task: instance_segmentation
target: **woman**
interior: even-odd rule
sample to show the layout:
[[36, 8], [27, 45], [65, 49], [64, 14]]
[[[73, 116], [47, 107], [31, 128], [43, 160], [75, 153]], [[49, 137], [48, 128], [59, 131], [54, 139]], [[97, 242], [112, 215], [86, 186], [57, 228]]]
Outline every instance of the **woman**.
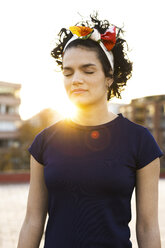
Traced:
[[109, 24], [108, 20], [100, 22], [96, 16], [91, 18], [91, 22], [82, 23], [69, 29], [71, 30], [62, 29], [59, 35], [59, 42], [51, 53], [61, 67], [63, 72], [66, 91], [70, 99], [77, 107], [77, 114], [72, 120], [64, 119], [45, 129], [37, 135], [29, 149], [31, 156], [31, 177], [26, 217], [20, 235], [18, 248], [35, 248], [39, 246], [43, 231], [47, 212], [49, 216], [46, 229], [45, 248], [131, 248], [130, 231], [128, 225], [131, 219], [131, 208], [130, 203], [133, 190], [136, 189], [136, 199], [137, 219], [136, 224], [137, 240], [140, 248], [161, 248], [158, 220], [158, 183], [160, 168], [159, 158], [162, 153], [153, 137], [145, 127], [134, 123], [124, 117], [121, 113], [117, 115], [108, 111], [107, 101], [114, 96], [119, 97], [121, 90], [131, 76], [132, 64], [127, 57], [125, 49], [126, 41], [121, 38], [121, 29]]

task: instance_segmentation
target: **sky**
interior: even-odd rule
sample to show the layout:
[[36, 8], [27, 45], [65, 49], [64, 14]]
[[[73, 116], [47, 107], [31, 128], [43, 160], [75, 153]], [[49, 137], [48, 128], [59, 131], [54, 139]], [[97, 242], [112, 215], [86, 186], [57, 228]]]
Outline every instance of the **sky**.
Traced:
[[125, 36], [130, 50], [129, 57], [133, 64], [133, 71], [132, 78], [128, 81], [127, 85], [122, 93], [122, 99], [113, 98], [112, 102], [123, 103], [130, 103], [131, 99], [150, 95], [165, 94], [165, 80], [163, 74], [165, 65], [164, 61], [165, 55], [165, 38], [164, 27], [165, 23], [164, 6], [163, 0], [152, 1], [146, 0], [132, 1], [134, 0], [122, 0], [114, 1], [108, 0], [102, 1], [84, 0], [80, 2], [73, 0], [68, 1], [42, 0], [0, 0], [0, 81], [14, 83], [18, 83], [22, 85], [21, 92], [21, 99], [20, 114], [22, 119], [27, 119], [29, 118], [44, 108], [50, 107], [56, 110], [65, 112], [69, 103], [66, 96], [63, 85], [62, 75], [57, 69], [54, 59], [50, 55], [51, 50], [54, 48], [54, 44], [57, 34], [63, 27], [68, 28], [73, 25], [82, 20], [82, 16], [88, 19], [89, 15], [95, 11], [98, 11], [100, 19], [108, 19], [111, 23], [122, 27], [124, 24]]

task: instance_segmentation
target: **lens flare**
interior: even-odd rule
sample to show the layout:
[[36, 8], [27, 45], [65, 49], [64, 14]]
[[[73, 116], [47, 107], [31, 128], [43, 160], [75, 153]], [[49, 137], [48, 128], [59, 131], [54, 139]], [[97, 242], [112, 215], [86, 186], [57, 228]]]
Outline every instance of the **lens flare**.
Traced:
[[100, 135], [98, 131], [92, 131], [91, 133], [91, 137], [94, 139], [98, 139]]

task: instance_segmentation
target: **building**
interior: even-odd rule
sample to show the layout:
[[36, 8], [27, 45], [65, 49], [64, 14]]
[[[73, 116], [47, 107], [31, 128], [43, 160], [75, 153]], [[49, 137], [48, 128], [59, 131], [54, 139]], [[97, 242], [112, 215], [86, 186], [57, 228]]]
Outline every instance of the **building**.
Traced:
[[20, 97], [20, 93], [21, 85], [12, 83], [4, 82], [0, 81], [0, 149], [1, 149], [13, 146], [18, 146], [18, 140], [17, 142], [18, 134], [18, 127], [19, 127], [21, 123], [21, 119], [19, 113]]
[[[126, 117], [132, 121], [148, 128], [152, 134], [159, 145], [162, 151], [165, 153], [165, 95], [157, 95], [153, 96], [149, 96], [141, 98], [133, 99], [130, 104], [123, 106], [120, 107], [120, 112]], [[165, 168], [165, 159], [164, 156], [161, 160], [161, 166]]]
[[110, 101], [108, 103], [108, 110], [116, 114], [120, 113], [121, 106], [122, 107], [127, 106], [127, 104], [121, 103], [114, 103]]

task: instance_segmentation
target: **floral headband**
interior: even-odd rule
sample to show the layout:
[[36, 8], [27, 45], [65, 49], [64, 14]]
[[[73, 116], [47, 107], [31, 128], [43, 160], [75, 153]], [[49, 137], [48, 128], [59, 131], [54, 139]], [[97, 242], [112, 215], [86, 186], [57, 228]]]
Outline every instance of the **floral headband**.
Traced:
[[116, 28], [117, 27], [113, 26], [106, 30], [107, 31], [103, 34], [100, 34], [98, 30], [97, 29], [93, 29], [89, 27], [81, 26], [73, 26], [68, 29], [72, 32], [73, 35], [71, 39], [67, 42], [64, 48], [64, 52], [65, 51], [67, 46], [74, 40], [78, 39], [82, 39], [86, 40], [87, 39], [91, 39], [98, 42], [105, 53], [110, 63], [112, 70], [114, 70], [114, 57], [112, 51], [111, 51], [114, 46], [115, 46], [116, 40]]

